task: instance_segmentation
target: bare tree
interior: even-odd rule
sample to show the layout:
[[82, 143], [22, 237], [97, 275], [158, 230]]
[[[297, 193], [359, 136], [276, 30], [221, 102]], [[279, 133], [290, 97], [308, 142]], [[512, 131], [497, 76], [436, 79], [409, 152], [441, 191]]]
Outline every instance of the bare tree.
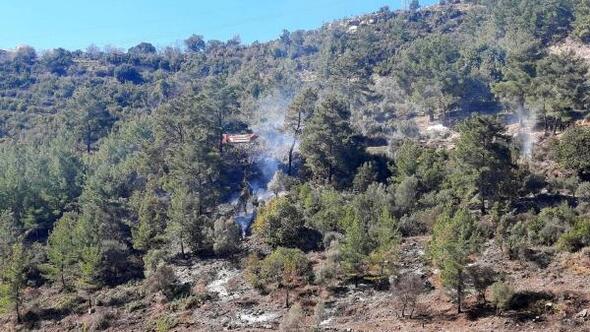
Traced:
[[396, 299], [400, 306], [401, 313], [401, 317], [405, 317], [407, 312], [409, 311], [409, 318], [412, 318], [420, 296], [424, 290], [423, 283], [420, 277], [412, 273], [408, 273], [401, 276], [397, 282], [392, 286], [392, 290]]

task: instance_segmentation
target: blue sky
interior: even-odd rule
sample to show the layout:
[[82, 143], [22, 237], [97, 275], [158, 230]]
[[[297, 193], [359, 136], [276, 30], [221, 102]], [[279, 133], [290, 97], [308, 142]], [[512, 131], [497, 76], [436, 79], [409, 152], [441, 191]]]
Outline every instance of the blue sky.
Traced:
[[[374, 11], [387, 4], [392, 9], [400, 8], [402, 0], [218, 0], [212, 1], [192, 0], [0, 0], [0, 49], [10, 49], [22, 44], [27, 44], [39, 49], [62, 47], [72, 50], [83, 49], [92, 44], [102, 47], [108, 45], [127, 48], [142, 41], [150, 42], [159, 47], [180, 44], [182, 40], [194, 33], [203, 35], [207, 39], [215, 39], [226, 40], [236, 35], [240, 36], [243, 42], [264, 41], [276, 38], [283, 29], [293, 30], [315, 28], [326, 22], [336, 19]], [[422, 5], [433, 4], [436, 0], [421, 0]]]

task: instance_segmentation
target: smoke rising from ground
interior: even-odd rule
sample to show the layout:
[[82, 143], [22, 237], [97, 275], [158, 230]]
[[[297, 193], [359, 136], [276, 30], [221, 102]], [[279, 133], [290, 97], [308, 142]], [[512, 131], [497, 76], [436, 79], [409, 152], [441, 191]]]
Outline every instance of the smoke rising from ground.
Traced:
[[522, 109], [518, 111], [519, 129], [518, 135], [520, 139], [521, 143], [521, 158], [527, 160], [531, 160], [534, 145], [536, 144], [537, 138], [533, 133], [537, 120], [536, 111], [534, 110], [526, 111]]
[[[276, 91], [275, 92], [257, 101], [250, 124], [250, 128], [258, 137], [254, 144], [253, 148], [249, 151], [250, 156], [249, 160], [255, 170], [250, 178], [246, 179], [251, 187], [252, 193], [259, 201], [266, 201], [275, 195], [267, 186], [275, 174], [285, 162], [290, 148], [293, 142], [294, 136], [285, 131], [285, 124], [286, 112], [293, 98], [283, 93]], [[241, 227], [244, 235], [246, 233], [251, 223], [255, 217], [255, 208], [250, 202], [245, 205], [245, 209], [238, 211], [235, 216], [235, 220]], [[238, 200], [236, 199], [233, 204], [238, 205]]]

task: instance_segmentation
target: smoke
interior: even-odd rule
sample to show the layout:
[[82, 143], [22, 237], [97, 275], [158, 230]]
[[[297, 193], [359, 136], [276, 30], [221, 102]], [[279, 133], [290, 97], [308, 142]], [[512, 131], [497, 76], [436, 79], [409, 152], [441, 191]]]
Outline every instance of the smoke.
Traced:
[[537, 138], [533, 133], [534, 128], [537, 122], [536, 111], [532, 110], [527, 112], [522, 109], [518, 111], [519, 129], [518, 135], [520, 139], [521, 143], [521, 158], [525, 160], [531, 160], [534, 145], [536, 144]]
[[[254, 143], [256, 147], [248, 151], [253, 170], [251, 177], [247, 179], [253, 194], [259, 201], [267, 201], [275, 195], [268, 187], [269, 182], [285, 163], [290, 148], [293, 143], [294, 136], [284, 130], [287, 109], [292, 100], [292, 95], [275, 91], [275, 92], [257, 101], [250, 122], [250, 128], [258, 137]], [[240, 226], [245, 235], [256, 215], [256, 207], [249, 201], [235, 216], [235, 220]], [[239, 199], [235, 199], [232, 204], [236, 206], [240, 205]]]
[[269, 157], [283, 162], [286, 157], [293, 140], [293, 136], [285, 132], [284, 128], [287, 109], [292, 100], [292, 96], [276, 91], [275, 92], [263, 98], [257, 102], [256, 109], [251, 126], [252, 130], [257, 134], [264, 148], [264, 157]]

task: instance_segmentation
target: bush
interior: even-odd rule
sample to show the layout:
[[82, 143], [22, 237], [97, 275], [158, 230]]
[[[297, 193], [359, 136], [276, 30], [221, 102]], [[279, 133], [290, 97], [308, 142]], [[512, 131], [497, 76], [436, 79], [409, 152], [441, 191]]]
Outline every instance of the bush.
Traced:
[[535, 244], [548, 245], [552, 245], [559, 239], [560, 235], [567, 231], [574, 223], [577, 217], [575, 211], [565, 203], [557, 207], [542, 209], [538, 216], [528, 225], [528, 236], [531, 242]]
[[521, 256], [524, 251], [528, 246], [527, 227], [523, 221], [519, 221], [511, 227], [509, 229], [507, 237], [505, 240], [505, 243], [507, 247], [509, 257], [513, 259]]
[[233, 254], [239, 250], [239, 245], [241, 234], [240, 228], [237, 224], [232, 218], [226, 219], [222, 218], [215, 221], [214, 226], [214, 230], [213, 249], [216, 255], [224, 256]]
[[99, 331], [106, 330], [110, 325], [112, 321], [116, 319], [116, 317], [115, 313], [110, 311], [105, 311], [107, 312], [96, 313], [92, 318], [91, 323], [90, 321], [89, 331]]
[[324, 248], [328, 248], [335, 242], [340, 242], [343, 238], [344, 237], [341, 233], [335, 232], [326, 232], [323, 238], [323, 244]]
[[396, 299], [400, 306], [400, 313], [401, 317], [405, 317], [407, 311], [409, 311], [409, 317], [412, 318], [420, 296], [424, 291], [424, 284], [420, 277], [412, 273], [406, 273], [399, 278], [392, 287], [392, 290]]
[[114, 69], [114, 75], [117, 80], [122, 83], [129, 82], [136, 84], [143, 83], [143, 78], [139, 72], [136, 68], [128, 64], [124, 64]]
[[562, 166], [568, 169], [578, 172], [578, 174], [587, 174], [590, 170], [590, 149], [586, 148], [590, 145], [590, 128], [580, 127], [573, 127], [575, 128], [568, 129], [562, 136], [559, 142], [554, 147], [557, 159]]
[[144, 263], [144, 274], [147, 276], [154, 272], [165, 263], [165, 259], [169, 254], [167, 250], [161, 249], [156, 249], [148, 251], [143, 257]]
[[166, 315], [163, 315], [156, 319], [154, 323], [156, 332], [167, 332], [174, 328], [176, 324], [175, 320], [173, 318]]
[[288, 312], [283, 318], [279, 327], [279, 331], [302, 331], [304, 327], [304, 320], [305, 316], [303, 312], [303, 309], [299, 303], [297, 303], [291, 307]]
[[576, 190], [575, 194], [579, 201], [586, 204], [590, 203], [590, 182], [583, 182], [579, 184], [577, 189]]
[[479, 301], [484, 303], [486, 302], [485, 293], [488, 287], [494, 284], [497, 277], [497, 273], [489, 266], [476, 265], [472, 265], [467, 268], [467, 274], [468, 272], [470, 282], [473, 287], [477, 293], [478, 299]]
[[161, 292], [169, 299], [173, 298], [175, 293], [176, 288], [177, 278], [172, 268], [165, 266], [161, 266], [145, 280], [145, 284], [146, 290], [150, 293], [154, 293]]
[[514, 292], [513, 288], [509, 284], [499, 281], [494, 283], [491, 287], [491, 303], [495, 306], [497, 310], [502, 311], [508, 309], [510, 305]]
[[133, 287], [123, 286], [119, 286], [119, 287], [111, 289], [103, 293], [96, 296], [96, 304], [100, 306], [121, 306], [136, 300], [140, 300], [140, 294], [137, 289]]
[[366, 162], [357, 168], [357, 172], [353, 180], [353, 186], [354, 190], [358, 192], [362, 192], [366, 191], [369, 185], [377, 181], [378, 175], [376, 167], [374, 162]]
[[399, 230], [402, 235], [406, 237], [411, 236], [415, 236], [425, 234], [428, 230], [427, 226], [417, 214], [413, 214], [411, 215], [405, 215], [400, 218], [399, 225]]
[[304, 230], [304, 216], [298, 207], [287, 197], [287, 196], [276, 198], [264, 207], [258, 215], [253, 226], [255, 234], [262, 236], [267, 243], [274, 247], [284, 246], [285, 247], [296, 247], [302, 243], [302, 234]]
[[573, 252], [577, 251], [581, 249], [590, 245], [590, 219], [580, 219], [574, 226], [574, 227], [560, 237], [557, 243], [557, 247], [561, 250]]
[[320, 301], [315, 305], [314, 309], [314, 313], [313, 317], [316, 328], [319, 328], [322, 321], [324, 321], [326, 313], [324, 301]]

